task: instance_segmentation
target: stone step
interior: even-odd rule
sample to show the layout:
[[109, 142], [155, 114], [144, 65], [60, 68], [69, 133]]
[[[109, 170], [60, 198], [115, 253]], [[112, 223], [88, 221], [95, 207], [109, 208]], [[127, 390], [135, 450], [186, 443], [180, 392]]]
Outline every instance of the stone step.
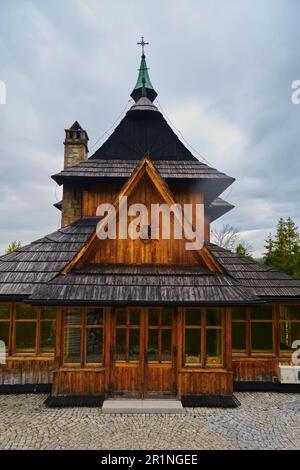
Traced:
[[141, 399], [121, 398], [116, 399], [106, 399], [103, 404], [102, 411], [103, 413], [112, 414], [154, 414], [152, 413], [161, 414], [177, 414], [184, 413], [184, 409], [180, 400], [176, 399]]

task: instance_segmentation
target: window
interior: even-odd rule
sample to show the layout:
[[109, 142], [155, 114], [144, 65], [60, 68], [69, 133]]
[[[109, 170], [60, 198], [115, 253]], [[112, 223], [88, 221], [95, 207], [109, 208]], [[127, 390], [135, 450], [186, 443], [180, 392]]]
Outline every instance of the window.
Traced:
[[40, 313], [40, 351], [43, 353], [54, 353], [55, 349], [56, 335], [56, 309], [53, 307], [42, 307]]
[[219, 309], [190, 309], [185, 309], [185, 322], [184, 345], [184, 364], [187, 366], [212, 367], [223, 366], [224, 334], [223, 311]]
[[15, 338], [14, 353], [33, 354], [37, 355], [42, 354], [54, 354], [55, 348], [55, 338], [56, 312], [55, 308], [50, 307], [35, 308], [29, 305], [23, 304], [17, 304], [15, 312], [14, 333]]
[[247, 342], [247, 313], [245, 309], [241, 308], [232, 308], [232, 349], [233, 353], [243, 354], [247, 354], [248, 345]]
[[279, 323], [280, 329], [280, 354], [284, 355], [291, 354], [296, 350], [292, 348], [292, 343], [296, 340], [300, 340], [300, 306], [292, 305], [283, 305], [280, 309]]
[[140, 346], [140, 309], [136, 308], [127, 309], [124, 308], [120, 309], [116, 309], [116, 360], [122, 362], [139, 362]]
[[82, 367], [98, 365], [103, 363], [103, 346], [104, 348], [103, 333], [104, 309], [100, 308], [89, 309], [85, 308], [68, 308], [64, 310], [64, 351], [63, 360], [65, 364], [81, 366]]
[[232, 308], [232, 346], [233, 354], [242, 355], [255, 355], [274, 354], [274, 317], [271, 305], [260, 305], [262, 306], [251, 308]]
[[201, 349], [202, 335], [202, 317], [200, 309], [185, 309], [185, 324], [184, 347], [184, 365], [194, 365], [200, 366], [202, 363], [202, 353]]
[[148, 314], [148, 361], [151, 362], [161, 363], [166, 362], [171, 362], [172, 358], [172, 326], [173, 310], [169, 309], [163, 309], [149, 309]]
[[11, 308], [9, 304], [4, 304], [0, 305], [0, 340], [1, 342], [2, 340], [5, 345], [5, 349], [7, 353], [9, 351], [10, 339], [10, 335], [11, 313]]

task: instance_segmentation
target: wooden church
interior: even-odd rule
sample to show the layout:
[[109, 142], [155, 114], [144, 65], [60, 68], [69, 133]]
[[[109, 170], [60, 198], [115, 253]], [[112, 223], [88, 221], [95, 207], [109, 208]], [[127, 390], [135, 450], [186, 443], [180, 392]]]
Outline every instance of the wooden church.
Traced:
[[[233, 178], [199, 161], [179, 139], [155, 104], [157, 94], [150, 80], [143, 49], [138, 79], [131, 96], [134, 103], [110, 136], [96, 152], [88, 158], [88, 134], [77, 121], [65, 133], [64, 169], [52, 177], [57, 184], [63, 186], [63, 200], [55, 206], [61, 211], [61, 229], [0, 258], [0, 338], [5, 346], [5, 357], [0, 366], [0, 392], [29, 391], [51, 391], [51, 397], [113, 397], [119, 395], [133, 397], [200, 397], [231, 398], [235, 389], [269, 389], [276, 384], [279, 364], [290, 363], [294, 340], [300, 339], [300, 281], [267, 266], [224, 249], [210, 242], [210, 224], [234, 207], [219, 196], [234, 182]], [[204, 208], [204, 245], [198, 250], [186, 250], [185, 240], [171, 235], [169, 239], [151, 237], [151, 226], [146, 227], [148, 235], [133, 239], [121, 237], [118, 229], [114, 239], [98, 239], [97, 230], [100, 219], [96, 212], [100, 204], [110, 203], [116, 208], [122, 196], [127, 196], [128, 204], [143, 203], [147, 208], [154, 204], [202, 204]]]

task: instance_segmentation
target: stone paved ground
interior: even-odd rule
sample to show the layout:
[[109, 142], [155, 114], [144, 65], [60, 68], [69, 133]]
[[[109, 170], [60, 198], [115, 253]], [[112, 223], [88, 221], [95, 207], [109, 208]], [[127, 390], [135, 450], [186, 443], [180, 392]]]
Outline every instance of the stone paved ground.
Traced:
[[112, 415], [102, 414], [101, 409], [89, 408], [48, 409], [43, 406], [46, 395], [0, 395], [0, 449], [126, 449], [274, 449], [300, 449], [300, 394], [258, 393], [236, 393], [242, 405], [236, 409], [223, 409], [211, 408], [187, 409], [183, 415]]

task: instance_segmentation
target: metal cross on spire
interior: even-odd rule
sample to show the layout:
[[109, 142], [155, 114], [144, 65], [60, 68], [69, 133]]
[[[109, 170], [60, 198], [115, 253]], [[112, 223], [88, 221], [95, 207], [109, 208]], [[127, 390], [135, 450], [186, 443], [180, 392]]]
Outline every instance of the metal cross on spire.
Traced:
[[143, 35], [141, 38], [141, 42], [138, 42], [137, 45], [140, 45], [142, 48], [142, 55], [144, 55], [144, 49], [145, 45], [149, 45], [149, 42], [145, 42], [144, 39]]

